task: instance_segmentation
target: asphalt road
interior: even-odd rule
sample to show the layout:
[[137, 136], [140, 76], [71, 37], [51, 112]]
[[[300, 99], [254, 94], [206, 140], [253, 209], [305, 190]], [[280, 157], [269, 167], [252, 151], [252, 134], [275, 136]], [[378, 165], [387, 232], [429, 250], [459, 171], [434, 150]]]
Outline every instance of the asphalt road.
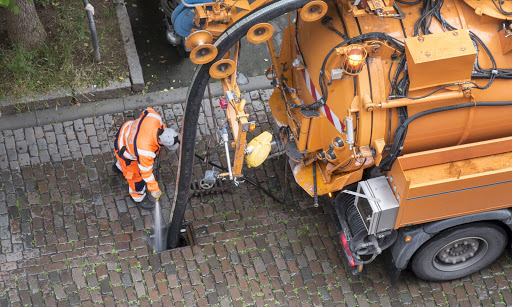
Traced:
[[[165, 34], [164, 15], [159, 9], [159, 1], [153, 0], [128, 0], [127, 5], [137, 49], [143, 71], [144, 78], [149, 92], [188, 86], [192, 78], [196, 65], [179, 55], [178, 50], [166, 41]], [[240, 71], [248, 77], [263, 75], [271, 63], [266, 44], [255, 45], [248, 43], [245, 38], [242, 42]], [[274, 40], [279, 48], [283, 30], [288, 20], [284, 16], [272, 22], [275, 28]]]

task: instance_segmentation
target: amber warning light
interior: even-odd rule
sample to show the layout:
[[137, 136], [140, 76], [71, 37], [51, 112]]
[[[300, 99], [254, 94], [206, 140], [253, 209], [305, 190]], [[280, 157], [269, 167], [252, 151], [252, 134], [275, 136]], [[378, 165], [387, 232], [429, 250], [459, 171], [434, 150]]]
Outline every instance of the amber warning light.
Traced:
[[352, 75], [356, 75], [360, 73], [364, 65], [367, 56], [367, 52], [365, 48], [361, 46], [357, 45], [353, 45], [348, 47], [345, 51], [345, 59], [343, 65], [343, 69], [346, 74]]

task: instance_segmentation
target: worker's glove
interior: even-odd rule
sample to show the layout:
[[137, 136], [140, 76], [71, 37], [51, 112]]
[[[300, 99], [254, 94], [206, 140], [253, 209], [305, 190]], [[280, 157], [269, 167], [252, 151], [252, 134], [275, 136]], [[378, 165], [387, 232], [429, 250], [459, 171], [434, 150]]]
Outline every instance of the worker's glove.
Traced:
[[152, 197], [154, 197], [156, 201], [159, 201], [160, 196], [161, 198], [162, 192], [160, 190], [156, 190], [158, 191], [151, 192]]

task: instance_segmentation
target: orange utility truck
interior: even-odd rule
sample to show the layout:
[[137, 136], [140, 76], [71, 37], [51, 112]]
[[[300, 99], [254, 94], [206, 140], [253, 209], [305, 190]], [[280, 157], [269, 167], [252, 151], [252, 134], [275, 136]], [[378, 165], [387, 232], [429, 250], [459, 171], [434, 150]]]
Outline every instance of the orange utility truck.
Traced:
[[[320, 196], [330, 197], [333, 215], [346, 256], [356, 274], [385, 250], [389, 252], [394, 280], [409, 265], [418, 277], [428, 280], [450, 280], [471, 274], [491, 264], [503, 251], [512, 237], [512, 21], [512, 1], [494, 0], [346, 0], [327, 1], [285, 0], [266, 1], [221, 0], [196, 6], [192, 31], [185, 41], [192, 61], [199, 64], [188, 95], [182, 135], [180, 165], [169, 239], [170, 248], [176, 245], [174, 236], [183, 218], [191, 177], [194, 147], [198, 114], [202, 97], [210, 76], [221, 80], [224, 89], [228, 121], [222, 134], [228, 156], [229, 171], [217, 175], [235, 181], [243, 176], [243, 166], [255, 167], [261, 164], [269, 154], [272, 136], [267, 132], [249, 142], [245, 138], [254, 129], [237, 83], [238, 62], [251, 59], [238, 58], [243, 36], [252, 44], [267, 43], [272, 62], [266, 73], [275, 88], [269, 102], [273, 116], [281, 128], [275, 137], [281, 138], [293, 175], [300, 186], [311, 195], [316, 205]], [[288, 13], [288, 25], [281, 34], [282, 40], [278, 49], [273, 39], [274, 27], [269, 21]], [[231, 145], [236, 149], [230, 158], [228, 149]]]

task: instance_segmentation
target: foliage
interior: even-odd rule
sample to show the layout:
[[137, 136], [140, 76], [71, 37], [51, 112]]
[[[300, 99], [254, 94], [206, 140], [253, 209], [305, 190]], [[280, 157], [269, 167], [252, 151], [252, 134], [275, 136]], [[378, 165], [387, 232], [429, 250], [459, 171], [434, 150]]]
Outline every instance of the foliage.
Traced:
[[15, 0], [0, 0], [0, 7], [9, 8], [14, 14], [18, 14], [19, 13], [19, 9], [18, 8], [15, 4]]
[[[126, 68], [111, 58], [98, 63], [93, 62], [89, 25], [86, 18], [81, 1], [51, 0], [35, 0], [38, 6], [48, 6], [40, 10], [39, 14], [47, 14], [52, 9], [52, 26], [49, 32], [50, 39], [44, 44], [29, 51], [21, 46], [12, 46], [0, 45], [0, 75], [4, 77], [0, 78], [0, 98], [11, 96], [17, 98], [32, 94], [46, 93], [55, 88], [61, 88], [68, 89], [86, 87], [93, 85], [104, 86], [107, 82], [124, 78], [124, 72]], [[107, 26], [98, 28], [98, 37], [101, 50], [108, 49], [115, 27]], [[115, 10], [113, 6], [100, 9], [94, 17], [112, 20]]]

